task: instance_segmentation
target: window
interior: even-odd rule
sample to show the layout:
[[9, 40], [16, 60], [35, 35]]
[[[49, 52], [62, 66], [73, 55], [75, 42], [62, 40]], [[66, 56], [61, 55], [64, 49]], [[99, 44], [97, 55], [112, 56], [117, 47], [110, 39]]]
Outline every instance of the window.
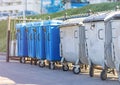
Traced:
[[9, 6], [13, 4], [14, 3], [8, 2], [6, 2], [5, 5]]
[[21, 5], [23, 3], [21, 2], [17, 2], [18, 5]]

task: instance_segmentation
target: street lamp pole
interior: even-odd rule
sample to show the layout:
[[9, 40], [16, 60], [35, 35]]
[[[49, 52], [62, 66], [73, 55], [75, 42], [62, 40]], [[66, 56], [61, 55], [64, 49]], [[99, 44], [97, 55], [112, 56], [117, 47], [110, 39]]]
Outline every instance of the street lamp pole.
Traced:
[[41, 9], [41, 13], [42, 15], [42, 10], [43, 4], [43, 0], [41, 0], [41, 6], [40, 4]]
[[[25, 12], [27, 9], [27, 0], [24, 0], [24, 6], [23, 15], [23, 19], [25, 20], [26, 16]], [[24, 21], [24, 22], [25, 22], [25, 21]]]

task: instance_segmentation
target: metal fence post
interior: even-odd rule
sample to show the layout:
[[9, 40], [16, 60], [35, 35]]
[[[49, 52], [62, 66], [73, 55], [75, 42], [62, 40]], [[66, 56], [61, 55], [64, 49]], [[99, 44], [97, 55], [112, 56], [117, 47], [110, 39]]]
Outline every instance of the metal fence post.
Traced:
[[10, 36], [10, 17], [8, 15], [8, 20], [7, 25], [8, 23], [7, 34], [7, 51], [6, 62], [9, 62], [9, 48]]

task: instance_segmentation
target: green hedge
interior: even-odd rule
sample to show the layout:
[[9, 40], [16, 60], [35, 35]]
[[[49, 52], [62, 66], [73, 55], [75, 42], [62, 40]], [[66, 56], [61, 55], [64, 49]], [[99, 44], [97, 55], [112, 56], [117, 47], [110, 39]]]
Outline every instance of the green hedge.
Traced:
[[115, 9], [117, 5], [120, 6], [120, 2], [112, 2], [110, 3], [105, 3], [95, 4], [91, 4], [81, 8], [70, 9], [59, 12], [52, 14], [46, 14], [34, 16], [30, 16], [31, 18], [35, 18], [48, 19], [48, 15], [49, 16], [52, 18], [54, 18], [64, 16], [64, 15], [66, 12], [68, 16], [71, 15], [79, 14], [88, 13], [89, 8], [90, 9], [94, 12], [98, 12], [111, 10], [115, 10]]

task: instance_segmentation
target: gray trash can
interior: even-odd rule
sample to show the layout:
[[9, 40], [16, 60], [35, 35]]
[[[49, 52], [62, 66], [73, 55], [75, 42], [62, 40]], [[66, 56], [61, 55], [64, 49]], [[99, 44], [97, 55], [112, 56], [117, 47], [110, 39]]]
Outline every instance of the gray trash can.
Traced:
[[86, 39], [88, 51], [88, 55], [89, 59], [88, 57], [90, 68], [90, 69], [89, 73], [92, 78], [94, 73], [94, 68], [97, 64], [97, 66], [102, 66], [102, 70], [103, 69], [100, 76], [102, 80], [105, 80], [107, 77], [107, 72], [109, 68], [114, 69], [115, 69], [114, 56], [113, 45], [112, 40], [113, 36], [112, 38], [111, 23], [111, 19], [118, 13], [116, 12], [113, 12], [109, 13], [104, 13], [92, 15], [87, 18], [84, 21], [85, 27], [86, 33], [85, 31], [86, 37]]
[[110, 29], [112, 37], [112, 41], [111, 44], [113, 53], [112, 51], [112, 57], [115, 64], [116, 69], [119, 77], [119, 82], [120, 80], [120, 12], [117, 13], [113, 15], [114, 16], [109, 17], [109, 19], [104, 20], [107, 21], [110, 19], [111, 20], [110, 23], [110, 27], [111, 25]]
[[85, 18], [77, 18], [73, 19], [69, 19], [63, 22], [63, 23], [60, 27], [60, 39], [61, 51], [60, 49], [62, 58], [61, 60], [63, 71], [65, 71], [69, 70], [68, 62], [73, 64], [74, 65], [73, 68], [73, 73], [77, 74], [80, 73], [81, 69], [80, 67], [81, 67], [80, 65], [86, 64], [87, 66], [88, 62], [88, 58], [86, 53], [85, 38], [85, 31], [83, 23], [83, 19]]

